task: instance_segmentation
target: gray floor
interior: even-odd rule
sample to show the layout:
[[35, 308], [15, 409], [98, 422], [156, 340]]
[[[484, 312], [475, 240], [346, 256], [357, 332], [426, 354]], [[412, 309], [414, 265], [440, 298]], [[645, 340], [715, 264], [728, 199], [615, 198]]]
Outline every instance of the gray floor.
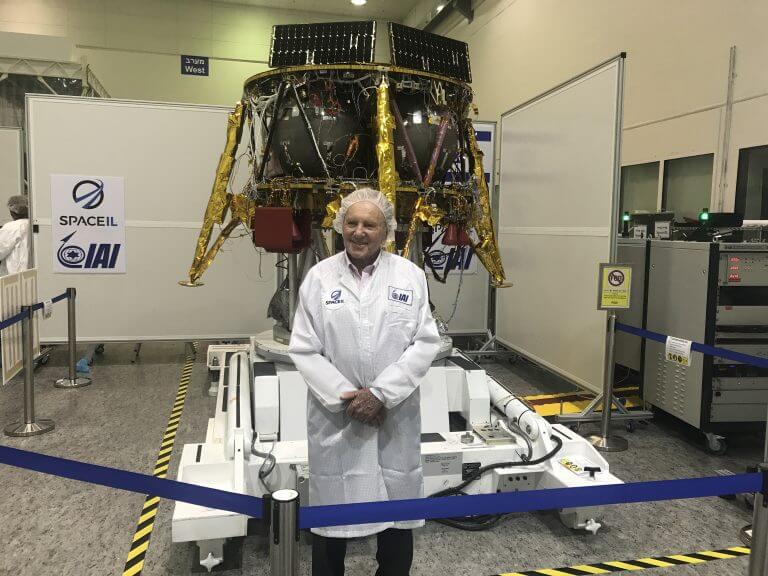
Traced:
[[[605, 514], [605, 526], [595, 537], [565, 529], [554, 515], [546, 513], [511, 515], [491, 531], [476, 533], [461, 532], [432, 523], [417, 533], [413, 576], [453, 574], [479, 576], [533, 569], [691, 552], [739, 545], [738, 532], [750, 519], [750, 513], [737, 503], [715, 498], [610, 507]], [[0, 438], [2, 444], [48, 454], [151, 474], [176, 391], [184, 358], [184, 346], [179, 343], [144, 344], [139, 362], [132, 364], [132, 345], [108, 345], [104, 357], [97, 357], [93, 367], [93, 386], [77, 390], [53, 389], [52, 381], [66, 372], [64, 351], [55, 351], [49, 363], [36, 371], [37, 415], [55, 420], [58, 428], [48, 435], [24, 439]], [[143, 501], [142, 496], [0, 465], [0, 514], [2, 530], [0, 541], [0, 575], [36, 576], [121, 574]], [[718, 468], [740, 471], [760, 457], [763, 441], [756, 436], [735, 437], [727, 457], [710, 457], [700, 448], [697, 437], [672, 421], [657, 420], [629, 435], [631, 446], [628, 452], [607, 455], [614, 473], [627, 482], [711, 475]], [[148, 576], [196, 574], [194, 545], [170, 543], [172, 502], [161, 502], [143, 573]], [[213, 410], [213, 400], [203, 393], [207, 385], [205, 346], [201, 346], [194, 369], [169, 474], [174, 477], [182, 444], [203, 440], [206, 421]], [[523, 395], [568, 390], [563, 383], [533, 366], [520, 362], [516, 365], [487, 364], [487, 371]], [[226, 576], [269, 574], [265, 539], [250, 536], [242, 541], [241, 567], [218, 572]], [[745, 575], [746, 558], [654, 571], [672, 574]], [[374, 538], [352, 542], [348, 552], [347, 575], [373, 575]], [[0, 390], [0, 425], [19, 420], [22, 408], [20, 381]], [[309, 574], [309, 548], [303, 544], [303, 574]]]

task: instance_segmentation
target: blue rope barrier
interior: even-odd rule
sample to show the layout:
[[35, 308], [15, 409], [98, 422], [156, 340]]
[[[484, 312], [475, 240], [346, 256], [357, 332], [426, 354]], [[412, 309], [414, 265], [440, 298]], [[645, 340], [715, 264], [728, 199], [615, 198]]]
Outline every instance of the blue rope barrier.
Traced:
[[300, 528], [358, 524], [363, 517], [366, 523], [461, 517], [476, 515], [528, 512], [551, 509], [572, 508], [717, 496], [761, 491], [763, 478], [761, 473], [753, 473], [729, 476], [657, 481], [572, 488], [563, 488], [479, 495], [446, 497], [330, 506], [318, 506], [302, 507], [300, 513]]
[[19, 313], [1, 322], [0, 323], [0, 330], [7, 328], [20, 321], [24, 318], [25, 314], [23, 313]]
[[0, 463], [51, 475], [122, 490], [139, 493], [242, 514], [255, 518], [262, 518], [262, 499], [254, 497], [153, 476], [36, 453], [0, 445]]
[[[707, 345], [692, 341], [691, 350], [705, 354], [756, 366], [763, 368], [768, 368], [768, 359], [755, 356], [717, 347]], [[667, 336], [654, 332], [617, 322], [615, 327], [622, 331], [644, 338], [656, 341], [662, 343], [666, 343]]]
[[[21, 312], [7, 319], [0, 322], [0, 330], [6, 329], [16, 323], [22, 321], [25, 315], [24, 312]], [[52, 303], [57, 303], [67, 298], [69, 293], [65, 292], [57, 296], [52, 299]], [[36, 303], [31, 306], [33, 312], [41, 309], [44, 307], [44, 303]]]
[[[425, 519], [432, 519], [541, 510], [707, 497], [739, 493], [761, 491], [763, 483], [763, 475], [758, 473], [729, 476], [631, 483], [578, 488], [547, 489], [512, 493], [433, 498], [324, 506], [302, 507], [300, 511], [300, 528]], [[0, 463], [52, 475], [99, 485], [237, 513], [261, 519], [263, 499], [259, 498], [113, 468], [45, 455], [0, 445]]]
[[65, 299], [67, 299], [68, 295], [68, 294], [65, 290], [65, 292], [57, 296], [52, 299], [52, 303], [57, 303]]

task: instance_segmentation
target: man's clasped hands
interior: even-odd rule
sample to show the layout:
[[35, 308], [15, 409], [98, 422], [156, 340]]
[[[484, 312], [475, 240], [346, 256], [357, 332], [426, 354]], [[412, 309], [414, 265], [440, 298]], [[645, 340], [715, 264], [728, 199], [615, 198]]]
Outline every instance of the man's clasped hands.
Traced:
[[384, 409], [384, 404], [373, 394], [369, 388], [363, 388], [358, 390], [342, 393], [341, 399], [349, 402], [346, 409], [348, 416], [362, 423], [376, 427], [380, 426], [384, 421], [386, 412]]

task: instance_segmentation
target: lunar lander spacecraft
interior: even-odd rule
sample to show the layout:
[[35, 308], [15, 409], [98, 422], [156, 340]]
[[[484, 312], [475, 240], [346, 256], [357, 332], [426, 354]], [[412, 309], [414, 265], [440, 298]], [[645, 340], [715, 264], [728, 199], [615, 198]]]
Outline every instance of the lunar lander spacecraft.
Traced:
[[[427, 255], [436, 228], [441, 231], [439, 238], [447, 246], [471, 246], [497, 286], [504, 285], [505, 276], [492, 223], [489, 193], [470, 115], [472, 108], [471, 74], [467, 44], [390, 22], [387, 38], [376, 37], [376, 21], [274, 26], [269, 69], [246, 80], [243, 97], [229, 117], [226, 146], [220, 160], [189, 274], [183, 285], [196, 286], [231, 233], [242, 225], [250, 231], [256, 247], [285, 255], [288, 271], [270, 304], [270, 315], [276, 320], [275, 339], [286, 340], [301, 278], [316, 260], [336, 252], [332, 233], [330, 247], [322, 231], [330, 229], [343, 195], [356, 188], [369, 187], [381, 190], [395, 206], [398, 223], [397, 241], [387, 249], [432, 268], [436, 278], [442, 281]], [[251, 174], [243, 190], [231, 191], [230, 180], [237, 150], [245, 137]], [[389, 64], [374, 63], [376, 42], [389, 44]], [[211, 243], [215, 225], [222, 226], [218, 235]], [[446, 271], [459, 262], [447, 262]]]

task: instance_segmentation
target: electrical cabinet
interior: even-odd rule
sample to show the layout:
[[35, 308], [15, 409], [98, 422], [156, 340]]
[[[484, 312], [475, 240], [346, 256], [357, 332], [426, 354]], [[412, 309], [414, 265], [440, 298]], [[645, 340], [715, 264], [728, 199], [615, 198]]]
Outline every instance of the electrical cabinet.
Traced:
[[[761, 357], [768, 359], [768, 243], [708, 243], [650, 240], [648, 251], [646, 326], [648, 330]], [[643, 397], [646, 402], [705, 432], [711, 452], [725, 451], [724, 433], [735, 424], [765, 422], [768, 403], [768, 370], [692, 351], [689, 367], [666, 361], [665, 343], [646, 340], [643, 367]]]

